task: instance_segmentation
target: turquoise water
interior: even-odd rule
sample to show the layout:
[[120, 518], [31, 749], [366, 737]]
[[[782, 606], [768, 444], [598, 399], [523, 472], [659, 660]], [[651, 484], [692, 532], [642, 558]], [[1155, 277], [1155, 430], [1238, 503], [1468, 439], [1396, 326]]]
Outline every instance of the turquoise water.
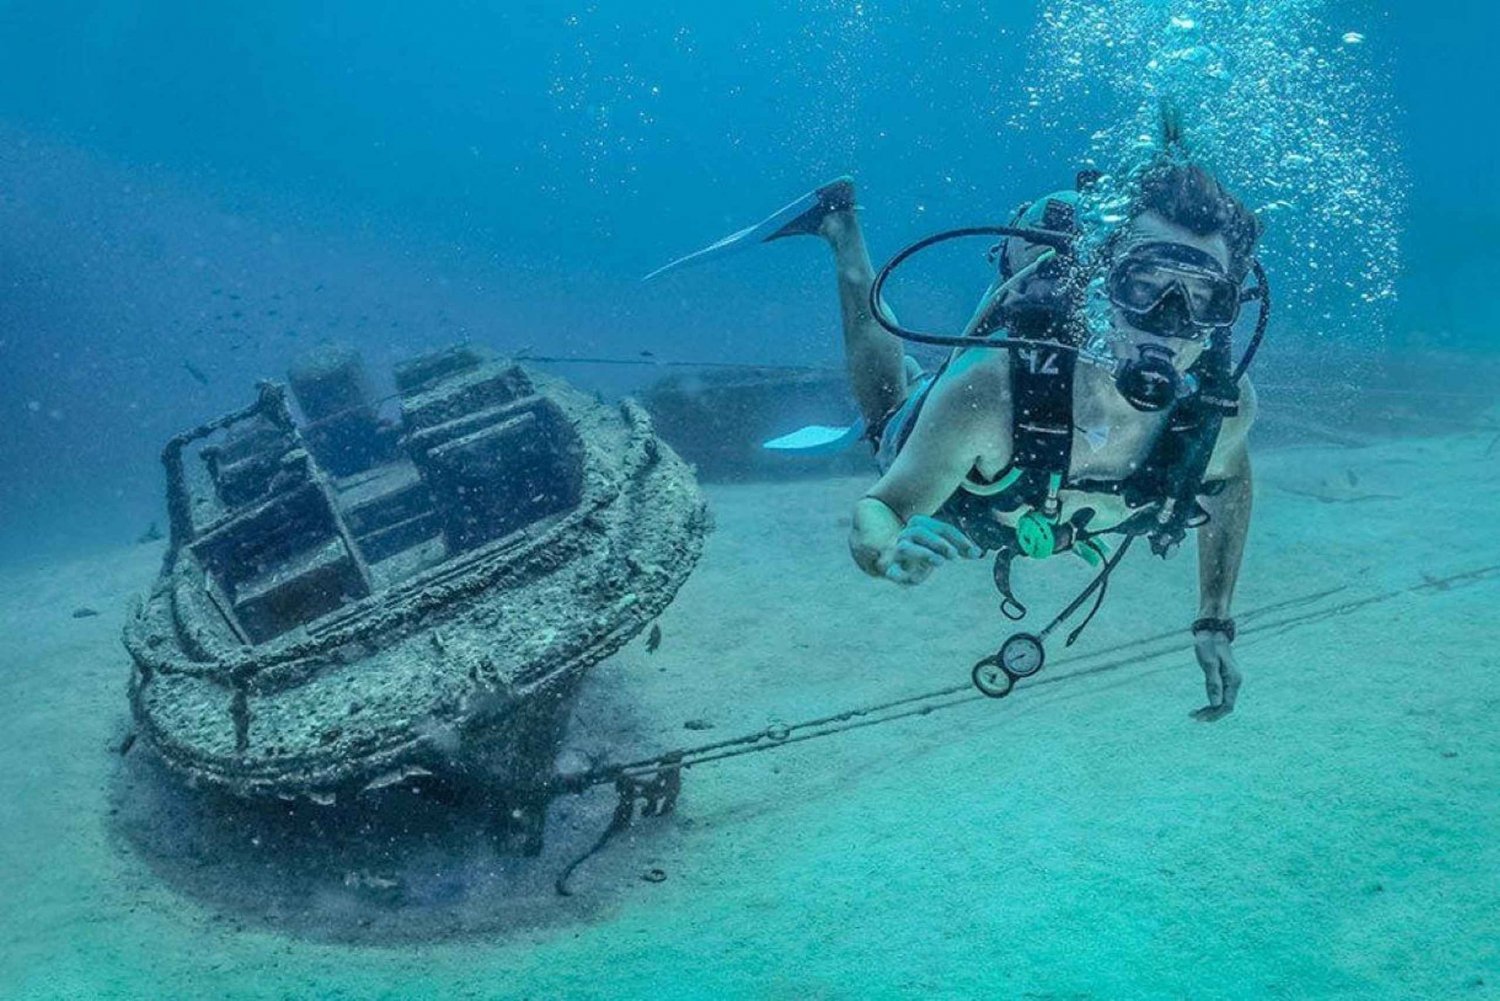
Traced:
[[[1040, 4], [847, 5], [806, 0], [713, 13], [667, 4], [468, 6], [449, 12], [266, 3], [249, 12], [190, 5], [6, 4], [0, 70], [4, 163], [3, 389], [14, 431], [0, 442], [0, 507], [9, 512], [0, 551], [17, 557], [134, 537], [158, 510], [155, 452], [167, 435], [239, 402], [246, 379], [280, 373], [300, 346], [329, 337], [356, 343], [377, 363], [467, 334], [506, 349], [558, 343], [570, 351], [805, 363], [836, 363], [836, 303], [804, 253], [763, 255], [695, 276], [692, 286], [638, 287], [638, 276], [840, 172], [858, 175], [877, 258], [934, 229], [1005, 216], [1020, 202], [1065, 185], [1091, 153], [1091, 135], [1136, 116], [1151, 51], [1094, 34], [1049, 30]], [[1302, 289], [1308, 254], [1335, 277], [1281, 329], [1282, 344], [1307, 343], [1359, 293], [1387, 288], [1391, 275], [1362, 276], [1367, 261], [1401, 265], [1396, 316], [1380, 334], [1395, 348], [1492, 350], [1493, 298], [1472, 294], [1494, 278], [1496, 138], [1473, 119], [1470, 98], [1496, 89], [1487, 48], [1494, 17], [1483, 5], [1270, 4], [1282, 21], [1266, 34], [1280, 53], [1304, 43], [1335, 64], [1302, 95], [1282, 70], [1261, 115], [1285, 147], [1263, 146], [1229, 178], [1257, 208], [1284, 197], [1261, 183], [1286, 156], [1325, 157], [1327, 150], [1300, 148], [1321, 103], [1342, 109], [1349, 89], [1370, 94], [1377, 113], [1333, 137], [1342, 152], [1363, 144], [1382, 183], [1359, 219], [1374, 226], [1398, 209], [1403, 249], [1397, 262], [1356, 223], [1330, 228], [1318, 198], [1269, 218], [1281, 289]], [[965, 315], [983, 273], [933, 285], [934, 308]], [[1135, 85], [1082, 87], [1078, 73], [1093, 66], [1134, 74]], [[1361, 313], [1337, 339], [1366, 348], [1378, 337]], [[1149, 12], [1158, 33], [1170, 23], [1172, 5], [1124, 4], [1108, 10]], [[593, 370], [575, 377], [621, 389], [615, 370]], [[1045, 116], [1027, 107], [1034, 86], [1045, 86]], [[1206, 23], [1217, 4], [1184, 6]], [[183, 369], [184, 359], [211, 378], [205, 387]], [[1322, 184], [1315, 166], [1297, 179]]]
[[[1, 998], [178, 998], [1490, 998], [1500, 990], [1500, 740], [1500, 645], [1489, 622], [1497, 591], [1500, 429], [1496, 136], [1483, 108], [1500, 81], [1490, 50], [1500, 19], [1490, 6], [1215, 0], [1020, 3], [758, 0], [721, 10], [683, 3], [387, 4], [0, 4], [0, 638]], [[181, 786], [133, 734], [120, 629], [161, 566], [167, 521], [158, 453], [170, 435], [239, 406], [311, 347], [350, 344], [382, 382], [392, 363], [461, 340], [512, 353], [603, 360], [543, 367], [607, 401], [676, 375], [697, 394], [715, 363], [795, 365], [841, 380], [835, 277], [824, 248], [796, 239], [642, 285], [639, 277], [839, 174], [851, 174], [876, 264], [919, 236], [954, 226], [996, 223], [1089, 165], [1108, 173], [1092, 221], [1120, 212], [1114, 185], [1156, 140], [1164, 103], [1183, 119], [1186, 147], [1261, 217], [1276, 314], [1256, 368], [1255, 511], [1235, 606], [1246, 686], [1235, 714], [1209, 727], [1188, 718], [1205, 696], [1185, 627], [1196, 615], [1196, 560], [1131, 558], [1090, 630], [1012, 698], [995, 704], [968, 690], [969, 666], [1008, 633], [985, 567], [948, 567], [914, 590], [866, 579], [848, 559], [849, 514], [875, 477], [865, 462], [777, 467], [752, 451], [757, 438], [852, 415], [841, 387], [776, 398], [766, 427], [739, 422], [749, 458], [699, 463], [716, 530], [649, 647], [644, 633], [589, 673], [562, 746], [575, 759], [627, 760], [941, 691], [940, 709], [691, 769], [674, 813], [640, 820], [579, 868], [566, 899], [551, 884], [610, 822], [608, 788], [554, 803], [541, 857], [501, 851], [482, 808], [413, 799], [360, 814], [250, 807]], [[990, 278], [982, 242], [936, 251], [901, 278], [900, 315], [923, 328], [961, 326]], [[1063, 605], [1089, 578], [1074, 565], [1020, 572], [1035, 614]]]

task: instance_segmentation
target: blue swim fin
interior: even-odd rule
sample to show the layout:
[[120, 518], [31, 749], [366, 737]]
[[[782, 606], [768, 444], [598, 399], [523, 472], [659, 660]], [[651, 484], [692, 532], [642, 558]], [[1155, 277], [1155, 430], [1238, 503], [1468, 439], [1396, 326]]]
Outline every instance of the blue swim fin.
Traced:
[[815, 234], [823, 218], [828, 212], [854, 208], [853, 179], [845, 176], [831, 181], [785, 206], [761, 222], [731, 234], [706, 247], [672, 261], [646, 275], [642, 280], [648, 281], [684, 265], [703, 262], [760, 244], [791, 236]]
[[847, 427], [834, 427], [813, 425], [765, 442], [762, 447], [769, 450], [806, 455], [829, 455], [838, 453], [857, 443], [864, 437], [866, 428], [864, 420], [860, 419]]

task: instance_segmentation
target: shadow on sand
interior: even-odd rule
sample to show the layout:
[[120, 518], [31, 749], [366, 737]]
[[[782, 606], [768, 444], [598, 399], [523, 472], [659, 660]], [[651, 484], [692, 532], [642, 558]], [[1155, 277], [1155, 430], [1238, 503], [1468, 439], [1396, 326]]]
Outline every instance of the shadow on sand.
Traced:
[[[214, 791], [186, 789], [142, 743], [123, 758], [110, 789], [109, 827], [113, 839], [173, 889], [210, 912], [211, 920], [270, 930], [306, 939], [374, 945], [523, 933], [591, 921], [654, 866], [654, 856], [675, 828], [673, 820], [647, 820], [585, 863], [570, 881], [574, 896], [558, 896], [553, 885], [566, 866], [589, 849], [608, 825], [616, 802], [609, 787], [551, 802], [541, 854], [527, 855], [503, 808], [481, 789], [423, 780], [329, 807], [303, 803], [247, 803]], [[603, 748], [631, 742], [622, 724], [634, 716], [628, 703], [587, 683], [571, 722], [564, 757], [597, 757]], [[607, 728], [587, 724], [588, 720], [608, 720]]]

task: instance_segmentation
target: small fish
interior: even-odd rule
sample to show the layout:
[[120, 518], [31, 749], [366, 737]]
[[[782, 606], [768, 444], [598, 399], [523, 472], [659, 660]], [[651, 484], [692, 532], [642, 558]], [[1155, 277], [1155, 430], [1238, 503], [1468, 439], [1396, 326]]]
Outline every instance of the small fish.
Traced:
[[183, 368], [197, 381], [201, 384], [205, 385], [209, 385], [209, 380], [204, 373], [185, 358], [182, 362]]
[[72, 617], [76, 619], [81, 619], [95, 617], [100, 614], [97, 610], [84, 606], [73, 610]]
[[164, 536], [158, 527], [157, 523], [153, 521], [149, 525], [145, 532], [136, 540], [137, 544], [144, 544], [161, 540]]
[[648, 635], [646, 647], [648, 653], [654, 653], [659, 649], [662, 639], [662, 632], [659, 623], [653, 623], [652, 627]]
[[648, 358], [654, 358], [655, 356], [654, 352], [647, 350], [641, 350], [639, 353], [641, 357]]
[[118, 754], [122, 756], [126, 755], [130, 751], [137, 739], [137, 733], [132, 731], [125, 736], [116, 749]]
[[343, 882], [346, 888], [376, 903], [391, 905], [399, 904], [405, 896], [406, 884], [398, 877], [381, 875], [362, 870], [346, 873]]

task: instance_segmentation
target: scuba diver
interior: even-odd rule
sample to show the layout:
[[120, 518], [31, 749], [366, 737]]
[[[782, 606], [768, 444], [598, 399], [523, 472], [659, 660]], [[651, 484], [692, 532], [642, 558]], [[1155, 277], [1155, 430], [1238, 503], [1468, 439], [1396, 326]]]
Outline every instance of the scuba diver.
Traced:
[[[1236, 629], [1230, 612], [1252, 510], [1252, 473], [1246, 438], [1256, 412], [1256, 395], [1244, 374], [1264, 332], [1270, 293], [1254, 252], [1261, 228], [1256, 217], [1206, 170], [1174, 154], [1169, 149], [1133, 176], [1125, 218], [1087, 254], [1081, 248], [1089, 234], [1081, 194], [1101, 180], [1096, 172], [1080, 173], [1076, 190], [1054, 193], [1024, 207], [1009, 226], [950, 231], [907, 248], [877, 275], [867, 251], [850, 177], [840, 178], [815, 190], [767, 219], [651, 274], [742, 247], [798, 235], [822, 238], [833, 251], [849, 380], [862, 420], [850, 429], [811, 428], [767, 443], [770, 448], [824, 452], [864, 437], [874, 447], [880, 478], [854, 508], [849, 544], [854, 561], [867, 575], [916, 586], [945, 564], [996, 554], [994, 573], [1006, 616], [1016, 621], [1027, 612], [1010, 588], [1010, 561], [1071, 552], [1102, 570], [1087, 590], [1040, 634], [1020, 633], [974, 667], [975, 686], [997, 698], [1041, 668], [1045, 636], [1093, 595], [1097, 611], [1111, 571], [1134, 539], [1143, 537], [1165, 557], [1195, 528], [1199, 555], [1199, 603], [1190, 628], [1208, 699], [1192, 716], [1210, 722], [1233, 711], [1242, 678], [1232, 647]], [[883, 300], [884, 279], [908, 256], [943, 239], [986, 234], [1005, 236], [992, 253], [999, 273], [961, 336], [927, 335], [901, 327]], [[1254, 342], [1235, 366], [1229, 338], [1244, 302], [1262, 301]], [[951, 347], [945, 364], [929, 376], [903, 351], [903, 340]]]

